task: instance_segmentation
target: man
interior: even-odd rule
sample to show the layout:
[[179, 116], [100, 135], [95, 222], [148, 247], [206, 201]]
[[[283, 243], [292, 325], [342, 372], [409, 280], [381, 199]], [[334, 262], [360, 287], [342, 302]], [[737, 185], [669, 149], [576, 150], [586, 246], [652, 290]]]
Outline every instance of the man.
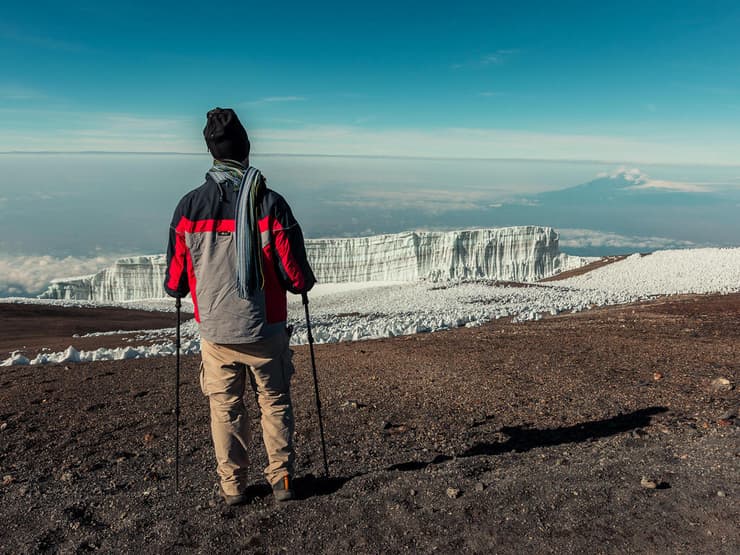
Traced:
[[200, 330], [202, 359], [200, 380], [202, 392], [209, 398], [212, 439], [216, 456], [221, 495], [229, 506], [244, 503], [248, 460], [249, 426], [244, 401], [248, 381], [257, 390], [264, 444], [270, 462], [264, 472], [278, 502], [293, 499], [293, 437], [294, 421], [289, 385], [294, 371], [286, 326], [287, 312], [286, 292], [305, 293], [315, 284], [315, 278], [307, 261], [302, 232], [287, 203], [280, 195], [267, 188], [260, 172], [249, 165], [250, 145], [246, 131], [233, 110], [216, 108], [208, 113], [203, 137], [214, 160], [203, 185], [184, 196], [176, 208], [170, 229], [165, 289], [172, 297], [182, 297], [190, 293]]

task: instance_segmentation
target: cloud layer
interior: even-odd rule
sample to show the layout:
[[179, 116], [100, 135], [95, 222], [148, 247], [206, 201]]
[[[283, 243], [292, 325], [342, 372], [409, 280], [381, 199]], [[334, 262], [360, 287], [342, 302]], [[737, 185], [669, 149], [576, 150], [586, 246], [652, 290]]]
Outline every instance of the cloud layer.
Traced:
[[[301, 125], [296, 123], [290, 128], [250, 128], [255, 154], [328, 155], [445, 158], [508, 158], [570, 160], [593, 160], [640, 163], [695, 163], [736, 165], [740, 143], [724, 141], [700, 141], [685, 137], [662, 139], [601, 134], [589, 134], [530, 131], [492, 128], [441, 127], [435, 128], [374, 128], [357, 125]], [[160, 118], [124, 114], [44, 112], [48, 127], [27, 132], [14, 123], [0, 124], [0, 151], [51, 151], [74, 152], [90, 150], [99, 151], [138, 152], [205, 153], [201, 135], [202, 122], [199, 116]], [[265, 97], [254, 101], [261, 103], [301, 102], [304, 96]], [[21, 120], [27, 116], [20, 110], [0, 110], [0, 123], [5, 118]]]
[[25, 296], [34, 296], [42, 292], [52, 279], [92, 274], [111, 264], [121, 256], [69, 257], [60, 258], [49, 256], [24, 256], [0, 255], [0, 297]]
[[696, 244], [689, 241], [676, 240], [662, 237], [649, 237], [621, 235], [616, 233], [585, 229], [565, 229], [557, 229], [560, 235], [560, 247], [565, 249], [572, 248], [596, 248], [601, 247], [624, 248], [626, 252], [633, 252], [639, 250], [653, 250], [696, 247]]

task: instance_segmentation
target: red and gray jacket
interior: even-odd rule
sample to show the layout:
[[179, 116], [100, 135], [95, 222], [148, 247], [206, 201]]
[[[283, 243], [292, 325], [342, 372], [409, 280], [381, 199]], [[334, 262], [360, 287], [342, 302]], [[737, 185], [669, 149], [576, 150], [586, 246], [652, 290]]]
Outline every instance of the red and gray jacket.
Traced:
[[210, 174], [203, 185], [184, 196], [176, 208], [170, 229], [164, 290], [172, 297], [182, 297], [190, 293], [202, 337], [214, 343], [248, 343], [265, 339], [284, 330], [287, 317], [286, 291], [301, 293], [310, 290], [316, 281], [307, 260], [302, 232], [283, 196], [266, 188], [258, 200], [257, 198], [263, 262], [264, 289], [258, 289], [247, 299], [240, 298], [237, 292], [235, 221], [238, 191], [227, 184], [216, 182]]

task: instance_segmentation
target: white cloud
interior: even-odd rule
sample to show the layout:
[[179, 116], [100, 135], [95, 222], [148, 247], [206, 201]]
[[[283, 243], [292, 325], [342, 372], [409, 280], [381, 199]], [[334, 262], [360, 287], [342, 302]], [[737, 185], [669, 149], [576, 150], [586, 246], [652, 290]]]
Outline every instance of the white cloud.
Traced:
[[688, 241], [659, 237], [628, 236], [615, 233], [586, 229], [558, 229], [560, 236], [559, 245], [564, 248], [611, 247], [638, 250], [651, 250], [671, 248], [685, 248], [697, 246], [696, 244]]
[[483, 191], [463, 191], [459, 190], [451, 191], [416, 188], [411, 191], [382, 190], [364, 191], [350, 199], [340, 199], [329, 201], [325, 204], [337, 206], [367, 209], [396, 210], [405, 210], [412, 209], [434, 214], [462, 210], [482, 210], [490, 201], [491, 193]]
[[[663, 140], [603, 135], [526, 131], [490, 128], [374, 128], [356, 125], [340, 126], [294, 126], [290, 128], [249, 128], [253, 151], [257, 154], [446, 158], [460, 159], [479, 158], [502, 158], [613, 161], [630, 160], [634, 163], [692, 163], [736, 165], [740, 142], [703, 140], [682, 137]], [[177, 152], [206, 153], [201, 134], [202, 122], [199, 116], [184, 118], [152, 118], [140, 115], [46, 112], [35, 115], [49, 120], [49, 129], [30, 132], [17, 130], [0, 122], [0, 151], [78, 151]], [[31, 111], [0, 110], [3, 114], [14, 115], [25, 114]]]
[[[199, 119], [173, 117], [167, 118], [118, 113], [92, 113], [57, 111], [34, 112], [35, 116], [44, 118], [48, 127], [44, 129], [18, 131], [0, 124], [0, 151], [52, 151], [69, 152], [92, 151], [143, 152], [207, 152], [200, 131], [201, 127]], [[28, 110], [2, 110], [9, 117], [27, 114]]]
[[253, 106], [274, 103], [301, 102], [307, 100], [304, 96], [271, 96], [244, 102], [239, 105], [241, 106]]
[[51, 50], [59, 50], [73, 52], [87, 51], [85, 46], [79, 43], [40, 35], [4, 23], [0, 23], [0, 38], [10, 41], [26, 44], [33, 47]]
[[452, 64], [452, 69], [471, 68], [480, 68], [492, 65], [499, 65], [505, 62], [507, 58], [521, 51], [518, 49], [499, 49], [495, 51], [485, 54], [474, 60], [461, 63]]
[[704, 149], [697, 145], [671, 145], [651, 142], [647, 140], [599, 135], [552, 133], [498, 129], [466, 128], [402, 129], [371, 129], [354, 126], [315, 126], [295, 129], [252, 129], [253, 147], [257, 152], [296, 154], [394, 156], [442, 158], [510, 158], [590, 160], [626, 160], [662, 162], [715, 161], [736, 162], [736, 156], [732, 149]]
[[36, 89], [22, 85], [11, 83], [7, 83], [3, 84], [0, 84], [0, 100], [19, 100], [23, 101], [30, 100], [40, 100], [48, 98], [46, 94]]
[[17, 296], [34, 296], [43, 291], [52, 279], [66, 277], [92, 274], [112, 264], [121, 256], [67, 257], [6, 255], [0, 255], [0, 297]]

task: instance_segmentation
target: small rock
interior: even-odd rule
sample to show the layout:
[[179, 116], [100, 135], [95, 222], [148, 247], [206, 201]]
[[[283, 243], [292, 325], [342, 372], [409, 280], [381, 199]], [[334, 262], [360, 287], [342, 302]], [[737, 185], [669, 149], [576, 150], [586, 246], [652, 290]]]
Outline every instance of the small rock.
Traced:
[[208, 507], [214, 508], [218, 505], [217, 504], [215, 500], [209, 500], [208, 505], [210, 506]]
[[484, 491], [485, 487], [485, 485], [481, 482], [479, 482], [475, 484], [475, 491], [480, 492]]
[[460, 489], [449, 487], [451, 488], [447, 488], [446, 493], [446, 494], [449, 498], [454, 499], [458, 498], [461, 494], [461, 493]]
[[412, 498], [413, 497], [417, 495], [417, 491], [415, 489], [411, 489], [409, 492], [409, 494]]
[[60, 480], [63, 481], [67, 482], [71, 482], [73, 478], [73, 473], [69, 471], [64, 471], [60, 476]]
[[7, 486], [15, 482], [15, 478], [11, 475], [5, 475], [2, 480], [2, 484], [3, 486]]
[[8, 426], [7, 422], [4, 422], [0, 423], [0, 431], [4, 431]]
[[643, 476], [641, 479], [640, 484], [643, 488], [650, 489], [656, 489], [657, 487], [657, 483], [653, 480], [651, 480]]
[[[732, 420], [736, 418], [738, 413], [738, 409], [737, 408], [733, 408], [731, 409], [726, 411], [718, 418], [721, 420]], [[0, 429], [2, 429], [1, 426]]]
[[715, 391], [728, 391], [733, 390], [734, 386], [727, 378], [719, 377], [712, 380], [711, 384], [711, 388]]
[[717, 496], [720, 497], [726, 497], [726, 493], [722, 490], [718, 490], [720, 491], [717, 491]]
[[29, 494], [29, 487], [24, 485], [18, 490], [18, 494], [21, 496], [25, 496]]
[[155, 437], [154, 433], [149, 432], [145, 434], [143, 438], [144, 444], [148, 445], [152, 443], [154, 441]]
[[69, 366], [64, 366], [64, 369], [67, 370], [71, 370], [71, 367]]
[[659, 372], [654, 372], [653, 377], [653, 378], [655, 381], [659, 381], [663, 378], [663, 374]]
[[391, 422], [384, 420], [381, 423], [381, 429], [385, 429], [384, 430], [391, 428], [392, 425]]

